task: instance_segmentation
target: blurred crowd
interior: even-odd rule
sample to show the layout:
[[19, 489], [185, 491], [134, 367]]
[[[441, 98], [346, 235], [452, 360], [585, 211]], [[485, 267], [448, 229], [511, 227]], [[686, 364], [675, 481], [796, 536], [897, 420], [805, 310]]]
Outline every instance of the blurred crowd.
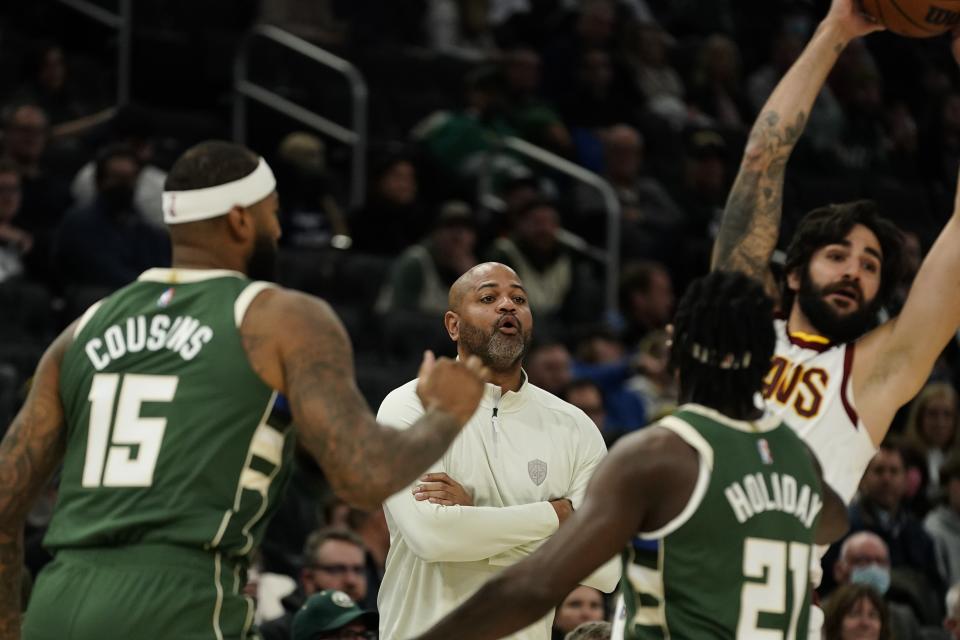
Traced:
[[[230, 60], [249, 26], [258, 21], [279, 26], [353, 61], [368, 78], [371, 98], [367, 194], [362, 204], [349, 202], [349, 150], [278, 115], [252, 108], [247, 126], [250, 145], [269, 160], [278, 178], [283, 233], [278, 282], [323, 296], [337, 309], [355, 345], [360, 387], [375, 409], [387, 391], [413, 377], [421, 350], [454, 351], [441, 323], [449, 285], [476, 263], [492, 259], [514, 267], [529, 290], [538, 337], [525, 362], [530, 381], [585, 410], [609, 443], [670, 411], [677, 403], [666, 330], [677, 294], [708, 266], [712, 242], [749, 127], [776, 82], [795, 59], [826, 9], [824, 1], [638, 0], [420, 0], [400, 3], [278, 0], [269, 2], [211, 3], [196, 11], [160, 2], [138, 2], [134, 18], [133, 103], [116, 107], [110, 37], [60, 26], [67, 9], [52, 2], [0, 9], [0, 430], [9, 423], [40, 354], [55, 334], [93, 302], [171, 258], [159, 205], [166, 170], [177, 153], [205, 137], [228, 137]], [[820, 96], [787, 173], [783, 239], [805, 210], [829, 202], [870, 196], [905, 233], [912, 274], [951, 208], [960, 161], [960, 82], [944, 40], [910, 40], [883, 33], [848, 46]], [[958, 447], [957, 344], [948, 347], [929, 384], [901, 415], [869, 470], [851, 510], [852, 533], [829, 553], [822, 590], [831, 637], [842, 638], [858, 617], [908, 639], [960, 612], [950, 585], [960, 582], [960, 451]], [[352, 510], [332, 496], [319, 470], [303, 456], [288, 499], [272, 524], [251, 577], [266, 638], [290, 638], [293, 612], [314, 593], [336, 588], [372, 610], [390, 541], [383, 515]], [[619, 286], [615, 310], [604, 299], [607, 212], [600, 191], [501, 146], [508, 136], [518, 137], [606, 178], [619, 200]], [[327, 77], [266, 50], [250, 70], [274, 91], [342, 117], [347, 94]], [[553, 627], [560, 638], [582, 623], [609, 619], [608, 604], [598, 591], [582, 586], [564, 600]], [[31, 514], [28, 561], [35, 572], [47, 559], [38, 543], [55, 496], [54, 487]], [[176, 67], [176, 61], [203, 49], [205, 37], [214, 50], [198, 64]]]

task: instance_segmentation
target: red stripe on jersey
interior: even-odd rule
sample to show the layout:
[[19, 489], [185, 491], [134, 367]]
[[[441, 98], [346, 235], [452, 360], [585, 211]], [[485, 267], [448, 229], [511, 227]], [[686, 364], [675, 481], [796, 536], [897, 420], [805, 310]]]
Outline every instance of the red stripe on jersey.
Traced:
[[847, 391], [851, 374], [856, 342], [850, 342], [845, 345], [843, 371], [840, 392], [842, 403], [845, 410], [854, 427], [856, 429], [859, 422], [858, 415], [849, 398]]

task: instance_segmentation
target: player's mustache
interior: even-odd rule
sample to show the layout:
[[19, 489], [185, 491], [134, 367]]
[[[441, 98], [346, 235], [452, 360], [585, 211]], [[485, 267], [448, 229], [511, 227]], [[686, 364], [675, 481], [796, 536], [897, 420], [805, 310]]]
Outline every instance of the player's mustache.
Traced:
[[864, 297], [862, 289], [858, 283], [854, 281], [843, 281], [827, 286], [822, 290], [822, 296], [826, 296], [837, 292], [854, 293], [858, 303], [862, 303]]

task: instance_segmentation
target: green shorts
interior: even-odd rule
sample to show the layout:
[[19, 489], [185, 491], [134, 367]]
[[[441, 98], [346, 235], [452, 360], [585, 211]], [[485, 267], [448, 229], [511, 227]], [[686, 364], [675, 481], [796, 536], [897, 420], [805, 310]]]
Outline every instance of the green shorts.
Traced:
[[23, 640], [105, 640], [109, 639], [192, 640], [242, 640], [257, 637], [250, 631], [254, 613], [253, 603], [242, 595], [244, 573], [243, 568], [213, 553], [179, 546], [150, 544], [110, 548], [72, 549], [60, 550], [53, 561], [39, 575], [30, 599], [23, 627]]

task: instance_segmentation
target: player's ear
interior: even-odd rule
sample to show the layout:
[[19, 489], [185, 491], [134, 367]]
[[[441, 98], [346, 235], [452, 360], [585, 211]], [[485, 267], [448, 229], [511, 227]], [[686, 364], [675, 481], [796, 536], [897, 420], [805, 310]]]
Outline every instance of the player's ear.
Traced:
[[239, 206], [233, 206], [226, 216], [227, 226], [232, 239], [238, 242], [243, 243], [251, 237], [255, 236], [255, 222], [253, 214], [247, 208]]
[[786, 278], [787, 285], [790, 290], [796, 292], [800, 289], [801, 278], [799, 269], [803, 267], [799, 267], [794, 269], [793, 269], [787, 273]]
[[451, 311], [447, 311], [444, 316], [444, 325], [450, 338], [455, 342], [459, 340], [460, 319], [458, 313]]

